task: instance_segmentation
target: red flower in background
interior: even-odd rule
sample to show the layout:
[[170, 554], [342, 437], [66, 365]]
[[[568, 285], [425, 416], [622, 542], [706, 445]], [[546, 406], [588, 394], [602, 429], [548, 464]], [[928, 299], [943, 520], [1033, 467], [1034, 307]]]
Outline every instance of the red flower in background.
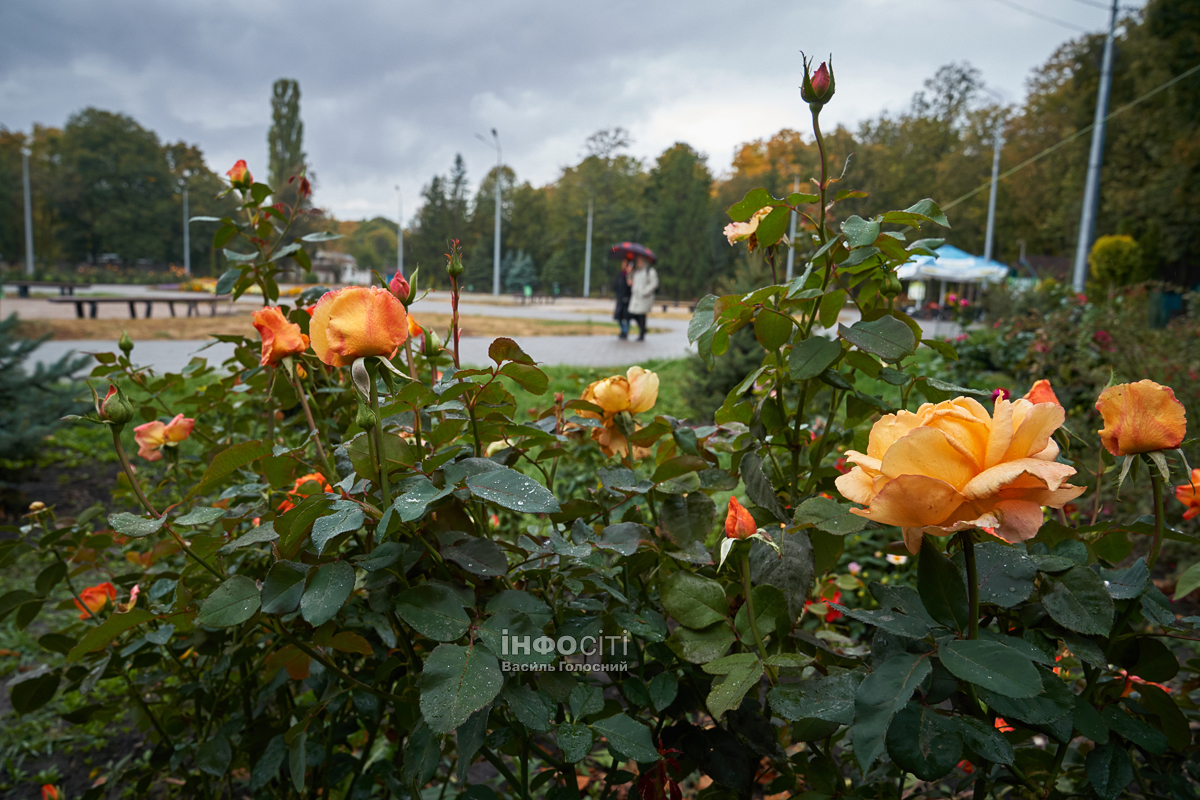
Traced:
[[75, 605], [82, 612], [79, 616], [80, 619], [87, 619], [103, 609], [106, 604], [115, 600], [117, 595], [115, 587], [110, 581], [86, 588], [81, 591], [78, 599], [74, 600]]

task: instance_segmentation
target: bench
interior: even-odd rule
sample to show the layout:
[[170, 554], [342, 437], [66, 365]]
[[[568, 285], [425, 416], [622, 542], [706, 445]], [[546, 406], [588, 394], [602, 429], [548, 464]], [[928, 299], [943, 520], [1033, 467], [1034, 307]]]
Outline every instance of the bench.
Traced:
[[181, 303], [187, 306], [186, 316], [200, 316], [199, 303], [206, 303], [210, 305], [210, 316], [215, 316], [217, 303], [228, 300], [230, 295], [191, 298], [174, 296], [160, 297], [134, 296], [118, 297], [68, 297], [48, 298], [48, 302], [56, 304], [65, 303], [74, 303], [78, 319], [85, 319], [84, 307], [86, 303], [90, 308], [90, 318], [97, 319], [98, 305], [104, 303], [127, 303], [131, 319], [136, 319], [136, 304], [142, 303], [145, 309], [144, 318], [150, 318], [153, 304], [158, 303], [167, 303], [171, 317], [175, 317], [175, 303]]
[[43, 288], [58, 287], [60, 296], [74, 295], [75, 288], [86, 289], [91, 288], [91, 283], [82, 283], [62, 281], [34, 281], [30, 280], [20, 281], [11, 281], [5, 280], [5, 284], [17, 287], [19, 298], [29, 298], [30, 288]]

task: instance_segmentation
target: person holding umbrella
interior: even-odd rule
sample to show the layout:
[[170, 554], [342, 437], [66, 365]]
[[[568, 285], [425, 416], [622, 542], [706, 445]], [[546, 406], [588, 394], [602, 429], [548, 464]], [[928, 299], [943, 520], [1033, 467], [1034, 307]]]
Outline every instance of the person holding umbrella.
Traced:
[[634, 259], [631, 257], [627, 257], [622, 260], [613, 280], [613, 288], [615, 300], [614, 318], [619, 324], [619, 339], [627, 340], [630, 326], [630, 319], [628, 311], [628, 306], [631, 293], [630, 285], [632, 276]]
[[[645, 341], [646, 325], [646, 316], [652, 308], [656, 291], [659, 285], [658, 275], [652, 265], [658, 260], [650, 249], [638, 243], [623, 242], [611, 248], [610, 256], [622, 258], [624, 262], [632, 261], [632, 272], [629, 279], [629, 296], [627, 310], [627, 317], [637, 322], [639, 327], [639, 341]], [[623, 330], [627, 336], [629, 324], [628, 319], [623, 326]]]

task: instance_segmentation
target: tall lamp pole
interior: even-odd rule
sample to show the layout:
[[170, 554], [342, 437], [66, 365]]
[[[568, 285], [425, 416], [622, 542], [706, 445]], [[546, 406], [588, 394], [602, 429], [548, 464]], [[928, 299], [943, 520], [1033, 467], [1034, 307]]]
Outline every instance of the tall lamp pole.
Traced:
[[24, 223], [25, 233], [25, 249], [26, 271], [27, 277], [32, 278], [34, 274], [34, 254], [31, 193], [29, 159], [31, 151], [27, 145], [21, 148], [23, 175]]
[[[992, 260], [994, 249], [994, 227], [998, 188], [998, 181], [1001, 151], [1003, 142], [1002, 134], [1003, 114], [996, 119], [994, 134], [994, 146], [991, 181], [989, 196], [984, 252], [984, 258], [985, 262]], [[1003, 103], [1003, 97], [999, 93], [987, 90], [991, 94]]]
[[593, 223], [593, 209], [594, 203], [592, 198], [589, 198], [586, 232], [585, 257], [583, 289], [583, 297], [586, 298], [590, 297], [590, 286], [592, 251]]
[[183, 225], [183, 264], [185, 274], [191, 275], [191, 264], [190, 257], [191, 253], [190, 242], [190, 225], [189, 202], [188, 190], [185, 179], [181, 179], [182, 191]]
[[1109, 102], [1112, 77], [1113, 52], [1119, 0], [1113, 0], [1110, 19], [1110, 26], [1104, 45], [1100, 82], [1098, 90], [1085, 188], [1073, 275], [1073, 288], [1076, 293], [1082, 293], [1085, 288], [1088, 265], [1088, 256], [1095, 230], [1099, 201], [1099, 186], [1105, 136], [1105, 123]]
[[[497, 162], [495, 192], [494, 254], [493, 263], [493, 296], [499, 296], [500, 292], [501, 270], [501, 195], [502, 161], [501, 149], [497, 130], [492, 127], [491, 132], [495, 149], [497, 153]], [[487, 139], [476, 133], [477, 138], [487, 143]]]
[[395, 186], [398, 199], [398, 226], [397, 231], [398, 243], [397, 266], [397, 274], [404, 278], [403, 249], [403, 210], [401, 190], [399, 185]]

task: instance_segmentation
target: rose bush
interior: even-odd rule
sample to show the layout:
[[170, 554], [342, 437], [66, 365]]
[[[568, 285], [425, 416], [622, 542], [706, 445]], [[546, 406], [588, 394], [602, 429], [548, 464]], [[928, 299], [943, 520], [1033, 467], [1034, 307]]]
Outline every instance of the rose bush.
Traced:
[[[1158, 512], [1150, 519], [1073, 528], [1043, 515], [1085, 491], [1070, 484], [1063, 409], [1045, 384], [1016, 401], [947, 383], [924, 371], [925, 351], [957, 355], [896, 308], [897, 267], [938, 244], [922, 231], [950, 224], [931, 199], [868, 219], [841, 210], [861, 192], [836, 190], [823, 156], [813, 192], [778, 198], [758, 188], [728, 210], [733, 224], [754, 220], [753, 246], [776, 276], [792, 211], [807, 223], [795, 244], [807, 263], [795, 280], [699, 301], [688, 331], [701, 359], [713, 365], [740, 330], [752, 332], [759, 359], [704, 426], [655, 413], [659, 378], [638, 366], [589, 385], [579, 398], [548, 394], [548, 378], [513, 339], [493, 341], [487, 365], [462, 365], [458, 354], [459, 244], [448, 255], [453, 315], [446, 335], [411, 328], [412, 283], [350, 288], [280, 306], [276, 274], [284, 257], [309, 267], [305, 245], [334, 235], [287, 236], [298, 209], [267, 203], [273, 193], [240, 162], [228, 175], [245, 216], [223, 219], [215, 237], [232, 262], [216, 291], [263, 294], [257, 336], [229, 337], [236, 354], [219, 368], [200, 358], [165, 376], [137, 367], [133, 351], [98, 355], [93, 377], [115, 387], [85, 421], [106, 428], [123, 470], [111, 507], [68, 518], [38, 507], [0, 548], [0, 566], [17, 563], [32, 579], [0, 594], [0, 616], [40, 635], [46, 663], [9, 683], [13, 711], [29, 715], [61, 695], [79, 699], [66, 718], [73, 724], [134, 718], [147, 748], [108, 770], [80, 796], [285, 797], [598, 797], [937, 797], [1196, 796], [1196, 661], [1181, 664], [1171, 646], [1192, 641], [1196, 618], [1179, 619], [1151, 578], [1161, 540], [1191, 535], [1169, 526], [1158, 473], [1183, 459], [1154, 448], [1124, 463], [1150, 465]], [[820, 111], [835, 93], [832, 69], [804, 62], [804, 92], [821, 152]], [[1146, 443], [1140, 421], [1116, 426], [1118, 439]], [[162, 460], [131, 462], [124, 445], [132, 439]], [[517, 416], [517, 393], [545, 398], [532, 414]], [[1155, 543], [1148, 558], [1131, 559], [1133, 537]], [[847, 541], [864, 553], [840, 572]], [[858, 313], [852, 325], [837, 322], [846, 303]]]

